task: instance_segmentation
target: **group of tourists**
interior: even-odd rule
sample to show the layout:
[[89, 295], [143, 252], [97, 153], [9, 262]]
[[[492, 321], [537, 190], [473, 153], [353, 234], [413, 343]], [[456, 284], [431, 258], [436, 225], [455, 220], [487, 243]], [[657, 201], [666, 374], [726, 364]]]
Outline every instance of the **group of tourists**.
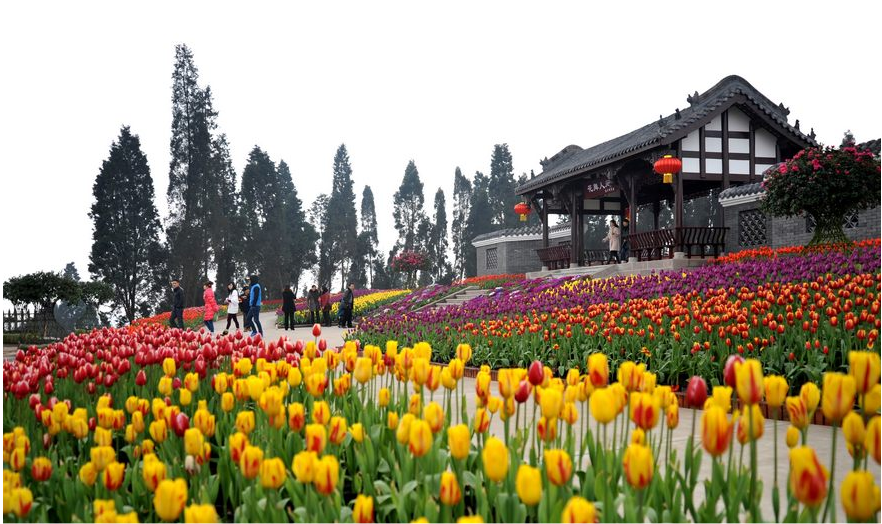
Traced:
[[[623, 263], [628, 261], [629, 242], [628, 238], [629, 232], [629, 219], [625, 216], [622, 220], [621, 230], [614, 219], [610, 221], [608, 234], [602, 241], [609, 243], [609, 254], [606, 263], [610, 263], [614, 257], [617, 263]], [[624, 241], [621, 240], [624, 236]]]
[[[242, 328], [251, 330], [251, 336], [264, 333], [260, 320], [263, 292], [258, 275], [250, 275], [240, 292], [232, 281], [227, 286], [227, 297], [223, 300], [227, 307], [227, 320], [224, 335], [228, 332], [232, 324], [240, 330], [238, 315], [241, 309], [243, 320]], [[331, 295], [326, 285], [319, 290], [317, 285], [313, 285], [307, 293], [308, 320], [310, 324], [320, 323], [330, 327]], [[214, 319], [220, 308], [215, 297], [212, 281], [205, 281], [203, 285], [203, 301], [204, 305], [203, 322], [209, 332], [214, 333]], [[184, 328], [183, 312], [184, 308], [184, 295], [178, 279], [171, 281], [173, 295], [170, 322], [171, 327]], [[355, 284], [350, 283], [344, 293], [339, 305], [338, 326], [352, 328]], [[295, 325], [294, 314], [296, 310], [295, 302], [296, 296], [290, 285], [285, 287], [282, 292], [282, 309], [284, 316], [284, 330], [294, 329]]]

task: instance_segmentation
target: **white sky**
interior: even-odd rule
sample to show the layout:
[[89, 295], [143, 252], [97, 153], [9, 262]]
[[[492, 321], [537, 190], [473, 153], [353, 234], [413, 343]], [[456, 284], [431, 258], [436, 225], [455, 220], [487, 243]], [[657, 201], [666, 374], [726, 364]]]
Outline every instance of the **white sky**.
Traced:
[[387, 251], [393, 242], [392, 199], [409, 159], [414, 159], [424, 181], [428, 213], [437, 187], [443, 186], [450, 206], [455, 166], [471, 177], [477, 169], [488, 173], [493, 144], [509, 143], [517, 173], [541, 170], [537, 161], [572, 143], [586, 147], [627, 132], [687, 105], [686, 94], [707, 89], [728, 74], [740, 74], [776, 103], [783, 101], [807, 133], [812, 126], [822, 142], [837, 144], [847, 128], [861, 141], [880, 136], [878, 2], [851, 6], [846, 2], [579, 2], [445, 2], [430, 6], [424, 2], [312, 2], [276, 4], [265, 2], [4, 2], [0, 8], [0, 156], [2, 160], [3, 278], [38, 270], [59, 270], [72, 259], [86, 277], [92, 225], [88, 214], [93, 181], [123, 123], [139, 135], [152, 170], [160, 212], [164, 217], [169, 158], [171, 78], [175, 43], [187, 43], [194, 53], [202, 85], [211, 84], [220, 130], [228, 135], [235, 166], [240, 175], [249, 150], [258, 143], [276, 161], [287, 160], [305, 207], [321, 192], [330, 192], [333, 154], [342, 141], [348, 146], [358, 199], [365, 184], [372, 186], [377, 204], [381, 248]]

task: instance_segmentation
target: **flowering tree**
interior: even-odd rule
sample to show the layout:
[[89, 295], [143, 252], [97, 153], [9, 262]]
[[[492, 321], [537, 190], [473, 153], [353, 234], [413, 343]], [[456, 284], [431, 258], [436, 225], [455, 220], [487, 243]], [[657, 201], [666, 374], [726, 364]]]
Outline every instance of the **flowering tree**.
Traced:
[[838, 149], [830, 147], [804, 149], [772, 171], [762, 183], [767, 192], [763, 202], [763, 210], [774, 216], [795, 216], [807, 211], [814, 219], [816, 224], [814, 236], [808, 245], [827, 243], [848, 242], [842, 228], [845, 216], [852, 212], [878, 206], [880, 202], [880, 163], [873, 153], [853, 146], [845, 146]]
[[410, 288], [414, 288], [416, 284], [416, 277], [417, 271], [429, 269], [429, 259], [425, 254], [414, 251], [403, 251], [392, 259], [391, 266], [394, 271], [404, 273], [405, 277], [405, 287]]

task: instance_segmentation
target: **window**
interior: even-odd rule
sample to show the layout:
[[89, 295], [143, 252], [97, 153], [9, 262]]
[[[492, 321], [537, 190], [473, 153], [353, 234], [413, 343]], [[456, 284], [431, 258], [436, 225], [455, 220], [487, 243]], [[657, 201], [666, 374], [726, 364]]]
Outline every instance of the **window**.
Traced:
[[[842, 226], [844, 230], [854, 229], [859, 226], [858, 216], [858, 212], [852, 212], [844, 217]], [[806, 223], [806, 227], [805, 229], [806, 233], [814, 233], [816, 223], [813, 217], [807, 213], [805, 219]]]
[[486, 264], [485, 269], [496, 269], [498, 264], [497, 252], [497, 248], [488, 248], [486, 251]]
[[766, 217], [759, 209], [752, 209], [739, 212], [738, 230], [739, 238], [739, 245], [743, 247], [749, 247], [763, 245], [767, 243], [766, 228]]

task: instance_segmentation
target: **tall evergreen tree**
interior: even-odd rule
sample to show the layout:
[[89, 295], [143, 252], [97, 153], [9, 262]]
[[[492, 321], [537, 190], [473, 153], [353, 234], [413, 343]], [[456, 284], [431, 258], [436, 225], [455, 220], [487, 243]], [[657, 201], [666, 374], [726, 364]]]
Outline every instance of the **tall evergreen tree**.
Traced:
[[[262, 272], [268, 261], [278, 257], [277, 245], [280, 240], [278, 236], [272, 239], [272, 246], [265, 245], [266, 221], [273, 221], [276, 201], [275, 195], [276, 191], [275, 184], [277, 177], [276, 167], [268, 154], [255, 145], [250, 153], [242, 175], [241, 195], [245, 242], [243, 259], [246, 265], [246, 273], [259, 273], [264, 284], [269, 285], [269, 277]], [[270, 228], [283, 223], [279, 215]]]
[[468, 243], [466, 237], [466, 227], [469, 214], [472, 189], [471, 181], [463, 175], [458, 166], [455, 171], [453, 202], [453, 218], [451, 230], [453, 249], [453, 261], [454, 279], [459, 280], [464, 279]]
[[194, 62], [192, 53], [186, 45], [177, 45], [172, 90], [172, 134], [170, 142], [171, 157], [167, 195], [170, 213], [166, 230], [170, 252], [169, 268], [175, 273], [172, 277], [182, 279], [185, 292], [185, 300], [188, 305], [196, 304], [201, 294], [200, 281], [205, 277], [211, 264], [211, 200], [217, 181], [212, 172], [212, 152], [211, 139], [215, 118], [210, 99], [210, 90], [201, 89], [198, 85], [198, 72]]
[[307, 219], [288, 166], [282, 159], [278, 167], [278, 175], [280, 179], [280, 186], [286, 188], [283, 194], [284, 216], [284, 224], [287, 228], [287, 237], [282, 240], [288, 251], [282, 258], [285, 262], [288, 273], [287, 280], [297, 290], [302, 273], [314, 265], [317, 260], [314, 246], [319, 238], [315, 229]]
[[317, 244], [317, 259], [318, 263], [315, 269], [315, 279], [319, 285], [331, 287], [332, 275], [336, 265], [331, 261], [328, 251], [329, 244], [328, 235], [326, 228], [328, 219], [330, 197], [326, 194], [320, 194], [311, 205], [308, 212], [308, 219], [315, 230], [319, 241]]
[[335, 155], [332, 188], [328, 205], [329, 206], [325, 231], [326, 247], [330, 259], [340, 271], [342, 287], [346, 286], [347, 269], [356, 255], [357, 232], [357, 221], [351, 164], [345, 144], [341, 144]]
[[476, 250], [472, 244], [472, 240], [479, 235], [489, 232], [494, 229], [490, 195], [489, 194], [490, 180], [480, 172], [476, 172], [469, 206], [470, 210], [466, 225], [465, 246], [464, 250], [465, 256], [465, 277], [472, 277], [477, 275], [477, 269]]
[[212, 171], [217, 174], [218, 182], [213, 188], [214, 194], [211, 203], [211, 233], [212, 249], [216, 270], [216, 290], [223, 293], [227, 283], [233, 282], [239, 273], [243, 251], [243, 232], [239, 212], [241, 202], [237, 186], [237, 176], [232, 163], [226, 136], [222, 134], [212, 141]]
[[432, 248], [430, 251], [433, 267], [432, 272], [432, 276], [435, 282], [440, 283], [446, 283], [452, 280], [452, 268], [447, 256], [449, 244], [448, 239], [448, 224], [446, 210], [446, 200], [443, 190], [439, 187], [435, 195], [434, 204], [434, 212], [430, 235]]
[[371, 286], [373, 282], [373, 266], [372, 261], [377, 256], [378, 238], [376, 214], [373, 192], [370, 187], [366, 185], [363, 190], [360, 211], [360, 215], [361, 223], [359, 237], [360, 250], [364, 258], [364, 263], [366, 267]]
[[142, 152], [138, 136], [131, 133], [128, 126], [124, 126], [117, 141], [112, 144], [108, 159], [104, 161], [93, 186], [94, 201], [90, 214], [94, 224], [93, 241], [90, 257], [89, 272], [114, 287], [114, 305], [123, 309], [126, 319], [132, 323], [137, 312], [149, 309], [149, 304], [161, 290], [157, 284], [162, 280], [153, 273], [162, 265], [164, 254], [159, 238], [161, 227], [154, 199], [154, 187], [146, 157]]
[[420, 179], [418, 171], [414, 161], [410, 160], [406, 168], [401, 185], [394, 195], [393, 214], [396, 229], [400, 235], [394, 251], [408, 251], [418, 248], [419, 240], [417, 236], [419, 226], [425, 218], [425, 213], [423, 207], [424, 203], [423, 184]]
[[512, 209], [518, 201], [518, 197], [515, 193], [516, 184], [514, 178], [512, 157], [507, 144], [496, 144], [491, 158], [491, 169], [489, 179], [488, 193], [491, 206], [493, 223], [498, 226], [513, 227], [517, 226], [519, 219]]

